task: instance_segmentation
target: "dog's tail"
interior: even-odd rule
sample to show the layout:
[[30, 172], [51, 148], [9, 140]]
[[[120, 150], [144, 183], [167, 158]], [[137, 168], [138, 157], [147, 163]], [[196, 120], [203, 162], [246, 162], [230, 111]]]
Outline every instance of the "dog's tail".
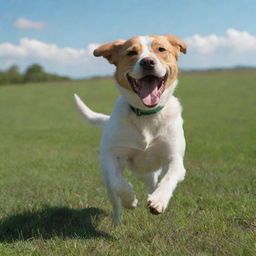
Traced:
[[104, 127], [104, 126], [108, 120], [109, 120], [110, 116], [100, 113], [95, 112], [93, 111], [85, 105], [85, 104], [80, 98], [78, 95], [74, 94], [74, 96], [75, 102], [80, 112], [87, 122], [88, 122], [93, 125], [99, 126], [100, 127]]

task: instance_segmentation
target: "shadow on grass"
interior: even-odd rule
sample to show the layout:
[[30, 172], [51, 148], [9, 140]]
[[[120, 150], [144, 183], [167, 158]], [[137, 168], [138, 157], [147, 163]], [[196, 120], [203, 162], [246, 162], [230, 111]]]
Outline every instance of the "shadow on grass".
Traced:
[[81, 210], [71, 209], [67, 207], [47, 207], [39, 211], [27, 212], [10, 216], [0, 221], [0, 242], [11, 242], [19, 240], [26, 240], [34, 238], [49, 239], [53, 237], [68, 238], [79, 238], [83, 239], [96, 238], [111, 239], [111, 236], [107, 233], [97, 230], [97, 227], [102, 217], [106, 215], [103, 210], [96, 208], [86, 208]]

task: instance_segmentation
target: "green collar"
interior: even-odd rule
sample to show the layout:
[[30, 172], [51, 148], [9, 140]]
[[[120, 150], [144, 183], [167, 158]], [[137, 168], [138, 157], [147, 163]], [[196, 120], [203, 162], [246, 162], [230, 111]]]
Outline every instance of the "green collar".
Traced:
[[159, 106], [151, 110], [142, 110], [134, 107], [130, 105], [131, 110], [138, 116], [147, 115], [151, 115], [157, 113], [163, 109], [165, 107], [163, 106]]

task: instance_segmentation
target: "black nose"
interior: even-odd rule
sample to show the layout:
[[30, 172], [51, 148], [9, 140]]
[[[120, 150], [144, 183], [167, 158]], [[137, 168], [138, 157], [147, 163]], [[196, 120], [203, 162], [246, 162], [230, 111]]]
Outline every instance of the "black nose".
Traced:
[[140, 62], [140, 65], [144, 68], [142, 69], [149, 70], [153, 70], [155, 65], [155, 60], [153, 58], [149, 57], [147, 57], [143, 58]]

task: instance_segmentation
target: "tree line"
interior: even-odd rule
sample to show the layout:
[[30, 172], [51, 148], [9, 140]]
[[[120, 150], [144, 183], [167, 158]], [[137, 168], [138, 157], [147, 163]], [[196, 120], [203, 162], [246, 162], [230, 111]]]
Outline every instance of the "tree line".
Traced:
[[6, 70], [4, 71], [0, 71], [0, 85], [9, 84], [22, 84], [32, 82], [40, 82], [57, 81], [61, 81], [70, 80], [70, 78], [65, 76], [55, 75], [57, 74], [51, 74], [44, 71], [43, 67], [38, 64], [33, 64], [29, 66], [28, 66], [24, 73], [21, 73], [18, 66], [14, 65], [10, 67]]

